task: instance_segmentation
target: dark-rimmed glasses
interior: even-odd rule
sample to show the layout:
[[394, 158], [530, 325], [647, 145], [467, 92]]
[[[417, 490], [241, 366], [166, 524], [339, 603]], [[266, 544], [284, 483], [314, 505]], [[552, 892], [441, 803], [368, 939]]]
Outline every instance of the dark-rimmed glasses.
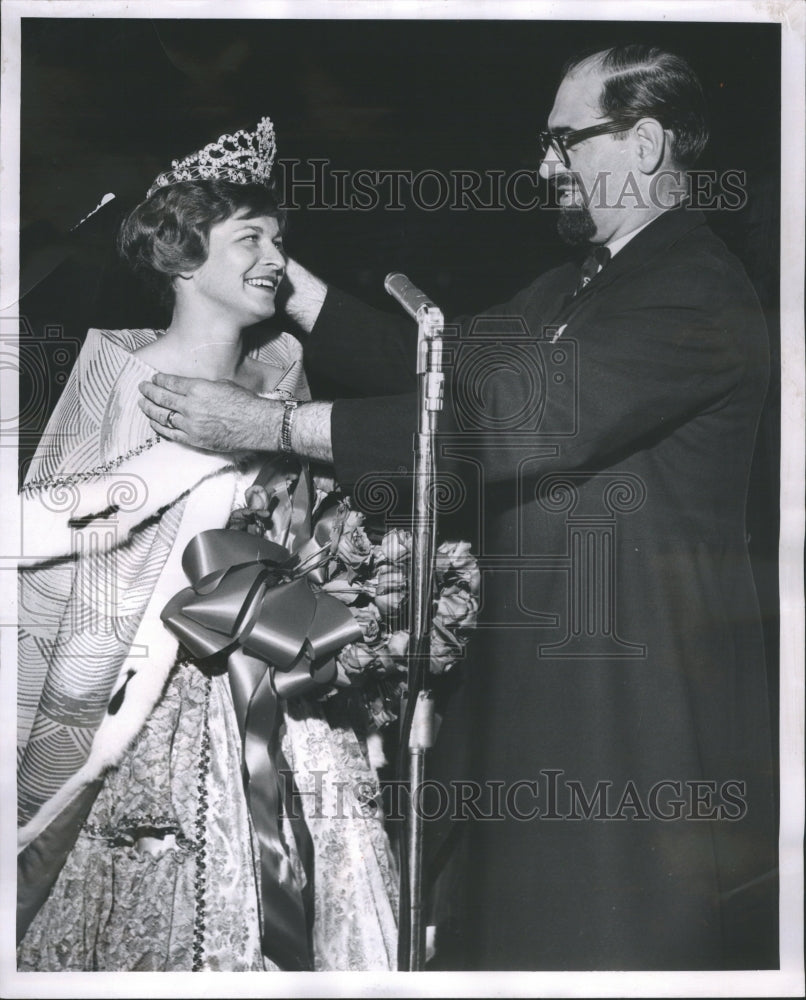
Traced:
[[634, 126], [639, 119], [635, 118], [617, 118], [610, 121], [576, 130], [570, 130], [559, 132], [541, 131], [538, 136], [540, 161], [544, 159], [550, 147], [562, 161], [566, 169], [570, 169], [570, 161], [568, 153], [568, 149], [592, 137], [626, 131]]

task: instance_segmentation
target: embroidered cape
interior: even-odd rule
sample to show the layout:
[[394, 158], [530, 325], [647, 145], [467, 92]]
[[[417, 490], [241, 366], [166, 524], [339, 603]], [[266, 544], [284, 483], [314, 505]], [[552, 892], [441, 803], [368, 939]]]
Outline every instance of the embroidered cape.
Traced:
[[[201, 529], [225, 526], [232, 507], [238, 471], [259, 463], [255, 456], [224, 456], [203, 452], [156, 437], [144, 414], [131, 401], [139, 383], [154, 372], [132, 352], [157, 338], [153, 330], [91, 331], [43, 436], [22, 490], [23, 567], [19, 578], [18, 731], [19, 872], [20, 934], [43, 901], [91, 805], [105, 769], [119, 761], [158, 700], [177, 654], [177, 641], [164, 629], [158, 613], [171, 595], [186, 584], [180, 558], [188, 542]], [[293, 337], [282, 333], [256, 351], [256, 358], [276, 371], [275, 387], [302, 397], [309, 396], [301, 366], [301, 347]]]

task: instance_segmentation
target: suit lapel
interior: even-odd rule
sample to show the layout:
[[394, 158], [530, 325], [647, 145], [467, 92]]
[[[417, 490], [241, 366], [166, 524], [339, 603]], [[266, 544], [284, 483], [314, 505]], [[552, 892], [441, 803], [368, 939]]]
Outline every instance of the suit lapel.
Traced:
[[585, 288], [575, 296], [573, 284], [558, 301], [557, 309], [548, 325], [566, 326], [576, 318], [592, 300], [626, 275], [634, 276], [636, 272], [646, 266], [657, 253], [664, 250], [690, 231], [705, 224], [703, 212], [682, 207], [665, 212], [632, 239]]

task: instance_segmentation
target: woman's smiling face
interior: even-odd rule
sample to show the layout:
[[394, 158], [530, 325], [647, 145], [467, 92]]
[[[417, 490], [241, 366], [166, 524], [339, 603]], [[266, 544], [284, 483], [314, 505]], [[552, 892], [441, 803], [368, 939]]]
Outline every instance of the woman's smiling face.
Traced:
[[271, 317], [275, 311], [275, 295], [286, 269], [286, 258], [278, 219], [272, 216], [248, 217], [245, 209], [209, 228], [208, 257], [198, 269], [176, 280], [183, 283], [185, 292], [215, 312], [224, 310], [227, 316], [245, 327]]

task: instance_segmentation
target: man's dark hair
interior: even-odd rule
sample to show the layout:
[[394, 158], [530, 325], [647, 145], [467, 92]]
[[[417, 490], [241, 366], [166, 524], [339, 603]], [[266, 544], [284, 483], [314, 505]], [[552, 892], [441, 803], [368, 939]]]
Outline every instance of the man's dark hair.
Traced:
[[565, 65], [563, 75], [573, 72], [585, 63], [599, 64], [604, 76], [600, 105], [603, 114], [609, 116], [652, 117], [672, 133], [671, 153], [676, 164], [682, 167], [693, 166], [708, 142], [709, 132], [703, 90], [696, 75], [684, 58], [655, 47], [642, 44], [628, 44], [573, 57]]
[[265, 216], [277, 218], [280, 231], [285, 231], [285, 212], [279, 208], [276, 194], [266, 186], [251, 184], [241, 185], [220, 179], [184, 181], [160, 188], [134, 209], [122, 225], [118, 240], [118, 248], [125, 261], [154, 287], [164, 305], [172, 308], [174, 300], [173, 278], [183, 272], [195, 270], [208, 258], [210, 228], [243, 210], [248, 218]]

